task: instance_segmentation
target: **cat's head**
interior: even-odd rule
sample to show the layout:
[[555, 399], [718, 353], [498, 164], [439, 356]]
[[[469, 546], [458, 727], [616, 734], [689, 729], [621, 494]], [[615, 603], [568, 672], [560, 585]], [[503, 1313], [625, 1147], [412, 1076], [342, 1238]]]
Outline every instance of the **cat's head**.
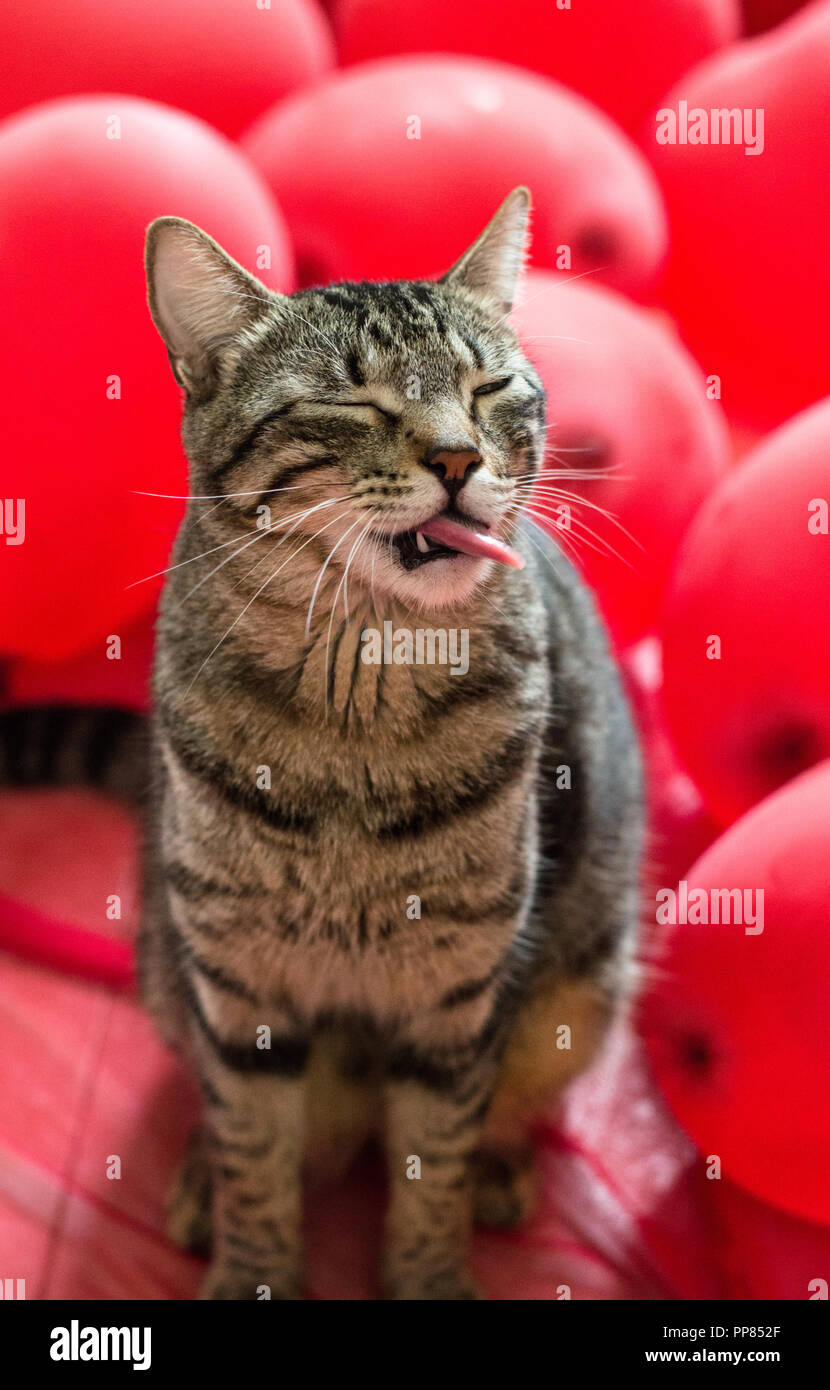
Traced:
[[349, 588], [372, 586], [375, 595], [393, 595], [412, 608], [435, 609], [465, 601], [487, 577], [496, 558], [510, 561], [508, 542], [544, 451], [545, 399], [539, 377], [522, 352], [508, 319], [526, 245], [529, 194], [521, 187], [511, 194], [473, 245], [439, 281], [343, 284], [283, 296], [267, 290], [199, 229], [177, 218], [160, 218], [149, 228], [147, 246], [148, 301], [178, 381], [186, 393], [183, 436], [191, 465], [191, 492], [216, 499], [215, 514], [235, 524], [266, 525], [320, 570], [319, 556], [328, 556], [329, 577], [348, 568]]

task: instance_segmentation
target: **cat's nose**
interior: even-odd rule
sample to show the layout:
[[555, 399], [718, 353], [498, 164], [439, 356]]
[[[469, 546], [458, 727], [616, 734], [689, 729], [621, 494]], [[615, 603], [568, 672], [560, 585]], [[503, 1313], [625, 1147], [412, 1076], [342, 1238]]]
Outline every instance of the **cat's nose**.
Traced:
[[420, 460], [423, 466], [438, 474], [453, 502], [470, 475], [483, 463], [482, 457], [472, 444], [467, 445], [465, 440], [465, 447], [440, 445], [427, 450]]

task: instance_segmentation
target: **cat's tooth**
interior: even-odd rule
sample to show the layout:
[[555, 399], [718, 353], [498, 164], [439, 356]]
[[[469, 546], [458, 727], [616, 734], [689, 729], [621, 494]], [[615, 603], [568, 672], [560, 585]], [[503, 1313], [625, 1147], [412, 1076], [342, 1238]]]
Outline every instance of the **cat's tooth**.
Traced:
[[431, 548], [427, 539], [421, 531], [416, 531], [416, 543], [418, 550], [422, 553], [428, 553]]

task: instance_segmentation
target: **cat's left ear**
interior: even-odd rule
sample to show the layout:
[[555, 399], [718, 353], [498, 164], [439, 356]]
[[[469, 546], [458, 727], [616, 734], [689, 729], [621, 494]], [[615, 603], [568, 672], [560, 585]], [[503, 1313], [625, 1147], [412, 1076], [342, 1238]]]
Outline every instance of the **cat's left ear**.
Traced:
[[193, 400], [205, 400], [211, 395], [236, 356], [244, 332], [266, 314], [280, 299], [234, 261], [211, 237], [190, 222], [174, 217], [162, 217], [153, 222], [148, 229], [145, 254], [149, 307], [154, 322], [167, 347], [173, 374]]
[[441, 282], [461, 286], [494, 301], [507, 313], [511, 310], [518, 280], [525, 259], [530, 208], [530, 191], [521, 185], [509, 195], [479, 237], [452, 268], [441, 278]]

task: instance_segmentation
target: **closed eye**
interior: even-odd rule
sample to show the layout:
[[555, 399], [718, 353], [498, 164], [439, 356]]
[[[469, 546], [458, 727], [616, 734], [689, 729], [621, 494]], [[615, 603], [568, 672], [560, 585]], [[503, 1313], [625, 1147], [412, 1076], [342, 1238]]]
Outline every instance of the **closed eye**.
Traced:
[[473, 390], [472, 395], [478, 397], [489, 395], [504, 389], [509, 386], [513, 379], [512, 375], [497, 380], [485, 383]]
[[312, 404], [337, 408], [370, 408], [376, 411], [385, 418], [396, 423], [400, 417], [373, 401], [351, 401], [317, 400]]

